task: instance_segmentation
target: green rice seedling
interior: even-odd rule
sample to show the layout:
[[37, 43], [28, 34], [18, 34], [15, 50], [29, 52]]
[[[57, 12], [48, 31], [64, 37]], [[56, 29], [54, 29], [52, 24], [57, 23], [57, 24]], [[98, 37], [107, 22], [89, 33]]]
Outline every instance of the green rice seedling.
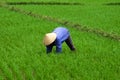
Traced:
[[3, 72], [0, 66], [0, 80], [6, 79], [4, 77], [4, 76]]
[[[7, 79], [11, 80], [16, 79], [23, 79], [44, 80], [54, 80], [52, 79], [62, 80], [73, 79], [78, 80], [82, 79], [83, 80], [98, 79], [105, 80], [103, 79], [110, 80], [119, 80], [119, 73], [120, 75], [119, 66], [119, 62], [120, 58], [119, 53], [120, 51], [119, 46], [120, 48], [120, 43], [116, 41], [91, 33], [84, 32], [80, 31], [75, 28], [68, 26], [67, 27], [63, 25], [36, 18], [26, 15], [10, 11], [4, 8], [0, 7], [0, 41], [0, 71], [1, 79]], [[119, 21], [119, 17], [117, 20], [116, 17], [118, 16], [119, 8], [115, 7], [108, 7], [100, 5], [99, 4], [96, 8], [93, 4], [88, 6], [84, 6], [83, 8], [79, 6], [25, 6], [15, 6], [21, 9], [22, 9], [34, 12], [38, 14], [39, 14], [39, 12], [45, 15], [51, 16], [56, 18], [68, 20], [75, 23], [81, 23], [82, 25], [86, 25], [91, 28], [96, 28], [96, 25], [100, 26], [99, 29], [103, 29], [106, 31], [113, 31], [111, 30], [117, 31], [114, 33], [119, 33], [119, 23], [116, 24], [117, 27], [112, 27], [112, 24], [111, 26], [107, 23], [104, 23], [103, 19], [107, 22], [112, 18], [113, 24], [115, 26], [116, 20]], [[52, 32], [53, 29], [57, 27], [58, 26], [63, 26], [69, 29], [74, 44], [76, 48], [76, 52], [71, 52], [65, 43], [63, 43], [62, 48], [63, 53], [59, 54], [55, 53], [55, 46], [52, 53], [50, 54], [46, 54], [46, 50], [45, 47], [42, 42], [44, 34], [48, 32]], [[95, 19], [98, 18], [95, 23], [93, 23], [94, 19]], [[80, 11], [82, 16], [79, 17], [80, 13], [76, 13]], [[111, 13], [115, 8], [116, 14], [115, 12]], [[92, 13], [96, 14], [95, 18]], [[99, 21], [100, 19], [102, 23], [98, 23]], [[107, 30], [108, 26], [110, 26], [109, 30]], [[109, 15], [113, 15], [111, 17], [107, 16]], [[87, 16], [84, 16], [86, 12]], [[88, 20], [88, 17], [90, 17], [90, 20]], [[102, 28], [101, 25], [105, 25]], [[60, 12], [57, 11], [60, 10]], [[107, 20], [105, 20], [106, 17]], [[65, 13], [68, 12], [70, 13]], [[100, 13], [103, 12], [105, 13]]]
[[[26, 11], [31, 11], [35, 13], [42, 14], [48, 16], [52, 16], [53, 18], [57, 18], [62, 20], [66, 20], [72, 22], [81, 24], [82, 26], [86, 26], [94, 28], [102, 29], [106, 31], [111, 33], [115, 33], [119, 34], [119, 32], [120, 32], [118, 28], [119, 26], [119, 16], [118, 18], [119, 14], [120, 8], [116, 6], [110, 6], [98, 5], [94, 5], [78, 6], [51, 6], [47, 5], [49, 6], [23, 6], [23, 9], [28, 10]], [[17, 6], [21, 8], [22, 8], [22, 6]]]
[[12, 69], [13, 75], [14, 75], [14, 79], [21, 80], [22, 80], [22, 74], [18, 65], [12, 62], [9, 63], [9, 64]]
[[4, 75], [4, 79], [7, 79], [12, 80], [13, 78], [13, 76], [11, 70], [8, 66], [6, 62], [3, 61], [0, 66], [0, 67], [2, 70], [2, 74]]

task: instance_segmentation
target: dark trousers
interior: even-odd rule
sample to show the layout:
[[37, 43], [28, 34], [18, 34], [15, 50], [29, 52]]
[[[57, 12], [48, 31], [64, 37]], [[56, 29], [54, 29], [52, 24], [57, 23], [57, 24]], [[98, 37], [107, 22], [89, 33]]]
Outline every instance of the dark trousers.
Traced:
[[65, 41], [68, 46], [70, 49], [70, 50], [74, 51], [75, 49], [74, 45], [73, 45], [71, 37], [69, 36]]
[[[70, 35], [65, 41], [68, 46], [70, 49], [70, 50], [75, 51], [75, 46], [74, 48]], [[47, 47], [47, 53], [50, 53], [52, 50], [52, 48], [55, 44], [55, 40], [53, 43], [45, 47]]]

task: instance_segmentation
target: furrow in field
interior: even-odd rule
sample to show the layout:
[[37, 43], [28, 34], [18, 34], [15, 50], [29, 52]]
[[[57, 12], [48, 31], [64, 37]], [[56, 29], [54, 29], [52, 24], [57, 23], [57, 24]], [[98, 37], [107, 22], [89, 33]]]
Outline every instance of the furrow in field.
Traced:
[[59, 19], [48, 16], [46, 16], [39, 14], [34, 13], [29, 11], [23, 10], [19, 8], [14, 7], [6, 5], [2, 5], [0, 6], [10, 10], [11, 11], [17, 12], [23, 14], [28, 15], [35, 18], [42, 19], [49, 21], [55, 22], [59, 24], [65, 25], [66, 26], [70, 26], [77, 29], [78, 30], [87, 32], [92, 33], [103, 36], [104, 37], [115, 40], [120, 41], [120, 35], [112, 33], [109, 33], [105, 31], [99, 29], [95, 29], [87, 27], [88, 26], [83, 26], [79, 24], [74, 23], [69, 21], [66, 21]]
[[[6, 2], [7, 5], [86, 5], [84, 3], [76, 2], [51, 2], [53, 1], [49, 2], [45, 2], [41, 1], [43, 2]], [[101, 4], [110, 6], [114, 5], [118, 5], [119, 7], [120, 3], [120, 2], [116, 2], [112, 3], [113, 2], [109, 3], [103, 3]]]
[[84, 4], [76, 2], [75, 3], [69, 2], [6, 2], [7, 5], [84, 5]]
[[104, 5], [112, 6], [113, 5], [118, 5], [119, 7], [120, 3], [120, 2], [115, 2], [113, 3], [105, 3]]

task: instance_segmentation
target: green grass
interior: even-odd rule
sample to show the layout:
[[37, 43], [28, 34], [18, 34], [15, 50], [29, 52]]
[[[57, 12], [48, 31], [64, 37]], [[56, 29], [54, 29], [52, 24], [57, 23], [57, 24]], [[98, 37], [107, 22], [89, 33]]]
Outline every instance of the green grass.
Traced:
[[[64, 26], [59, 24], [47, 21], [40, 19], [36, 19], [29, 16], [18, 13], [16, 13], [0, 7], [0, 79], [3, 80], [22, 80], [26, 79], [27, 80], [60, 80], [119, 80], [120, 78], [120, 62], [119, 64], [120, 58], [120, 54], [119, 56], [120, 50], [120, 44], [119, 42], [90, 33], [78, 31], [78, 30], [69, 26], [67, 27], [69, 30], [76, 48], [76, 52], [71, 52], [65, 43], [63, 45], [63, 52], [60, 54], [56, 54], [55, 51], [55, 46], [52, 53], [48, 55], [46, 54], [45, 47], [42, 42], [45, 33], [50, 32], [56, 27], [59, 26]], [[84, 8], [80, 5], [77, 9], [77, 6], [43, 6], [31, 6], [16, 6], [23, 9], [37, 13], [41, 13], [44, 15], [48, 15], [54, 17], [71, 21], [75, 23], [81, 23], [82, 25], [86, 25], [90, 27], [95, 28], [103, 29], [106, 31], [111, 31], [117, 33], [119, 33], [119, 23], [120, 19], [116, 16], [119, 16], [119, 6], [108, 7], [106, 6], [98, 6], [94, 8], [94, 7], [90, 5], [91, 6], [84, 6]], [[96, 16], [99, 20], [100, 18], [101, 20], [100, 24], [99, 22], [100, 21], [95, 18]], [[81, 12], [82, 16], [78, 17]], [[57, 9], [61, 9], [59, 13]], [[91, 13], [93, 13], [97, 14], [95, 16]], [[97, 23], [93, 23], [94, 19]], [[115, 26], [116, 24], [116, 27], [112, 27], [112, 25]], [[85, 16], [85, 13], [87, 13], [87, 16]], [[105, 19], [106, 22], [102, 21]], [[113, 24], [109, 22], [111, 22], [112, 20]], [[90, 17], [90, 20], [87, 19]], [[80, 13], [78, 12], [81, 11]], [[108, 24], [110, 23], [111, 25]]]
[[55, 18], [61, 19], [62, 20], [66, 20], [70, 21], [74, 23], [78, 23], [82, 25], [83, 26], [88, 26], [88, 27], [101, 29], [111, 33], [115, 33], [120, 34], [120, 28], [119, 30], [120, 24], [120, 17], [119, 15], [120, 11], [120, 7], [118, 6], [103, 6], [101, 5], [97, 6], [91, 5], [93, 6], [87, 5], [89, 6], [18, 6], [16, 7], [22, 8], [27, 11], [30, 11], [35, 13], [44, 15], [51, 16]]
[[[91, 4], [96, 3], [100, 4], [98, 3], [111, 2], [119, 2], [119, 0], [60, 0], [56, 2], [77, 2], [88, 3], [93, 3]], [[36, 2], [39, 1], [38, 2], [42, 1], [47, 2], [52, 2], [50, 1], [55, 2], [57, 1], [56, 0], [4, 0], [5, 2], [9, 1], [14, 2], [18, 2], [23, 1], [30, 2], [34, 1]]]

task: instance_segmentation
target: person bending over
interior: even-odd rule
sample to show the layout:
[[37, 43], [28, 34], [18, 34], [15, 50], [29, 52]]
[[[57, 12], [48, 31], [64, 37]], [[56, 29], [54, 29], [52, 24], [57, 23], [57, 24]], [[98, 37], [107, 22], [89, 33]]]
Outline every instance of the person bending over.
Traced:
[[53, 45], [54, 46], [56, 46], [56, 51], [57, 53], [61, 53], [62, 51], [62, 43], [65, 42], [66, 42], [66, 43], [70, 49], [71, 51], [75, 51], [75, 48], [72, 42], [69, 31], [67, 31], [69, 30], [63, 27], [58, 27], [56, 28], [55, 28], [53, 32], [45, 34], [43, 41], [43, 42], [46, 47], [46, 52], [48, 53], [52, 52]]

